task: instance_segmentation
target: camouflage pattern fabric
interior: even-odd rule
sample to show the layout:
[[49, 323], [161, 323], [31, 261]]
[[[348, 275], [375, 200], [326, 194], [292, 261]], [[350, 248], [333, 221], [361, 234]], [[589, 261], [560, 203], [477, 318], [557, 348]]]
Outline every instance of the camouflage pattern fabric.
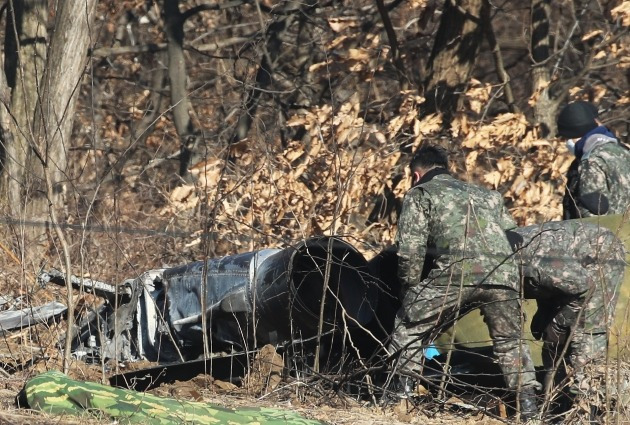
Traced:
[[107, 417], [115, 420], [119, 423], [168, 424], [278, 424], [299, 424], [310, 425], [323, 424], [323, 422], [307, 419], [294, 412], [271, 408], [226, 408], [205, 403], [158, 397], [150, 394], [115, 388], [96, 383], [74, 381], [58, 371], [48, 371], [28, 380], [23, 390], [30, 408], [54, 415], [72, 415], [84, 417], [89, 414], [99, 417]]
[[[569, 343], [568, 356], [578, 381], [583, 378], [583, 366], [605, 356], [608, 342], [607, 334], [614, 318], [614, 313], [625, 268], [625, 255], [623, 243], [609, 230], [596, 224], [573, 221], [564, 221], [524, 227], [512, 230], [523, 237], [523, 244], [516, 254], [516, 258], [521, 264], [525, 295], [538, 300], [537, 317], [548, 317], [549, 324], [560, 333], [567, 334], [573, 329], [573, 336]], [[553, 340], [547, 331], [543, 348], [546, 367], [552, 367], [564, 345]]]
[[[625, 245], [626, 255], [626, 264], [623, 281], [620, 288], [617, 305], [615, 309], [613, 325], [608, 334], [608, 356], [612, 359], [620, 358], [624, 361], [630, 360], [630, 347], [627, 342], [630, 329], [630, 302], [630, 218], [619, 215], [608, 215], [591, 217], [575, 221], [593, 223], [611, 230], [615, 235]], [[482, 350], [489, 345], [490, 338], [479, 311], [476, 309], [469, 312], [458, 320], [453, 326], [447, 329], [434, 341], [437, 349], [443, 353], [452, 349], [451, 340], [461, 348], [476, 350]], [[534, 339], [529, 330], [532, 318], [537, 310], [536, 301], [527, 299], [522, 302], [527, 322], [524, 326], [524, 339], [530, 348], [536, 366], [542, 366], [542, 343]]]
[[[591, 151], [586, 151], [580, 160], [575, 163], [567, 175], [567, 191], [563, 205], [574, 212], [565, 212], [565, 218], [578, 218], [592, 216], [593, 214], [585, 208], [578, 206], [576, 212], [572, 202], [581, 195], [595, 192], [599, 192], [607, 197], [609, 202], [609, 209], [607, 214], [624, 214], [630, 206], [630, 150], [620, 144], [613, 138], [611, 142], [597, 146]], [[586, 141], [587, 146], [591, 138], [603, 137], [601, 135], [595, 134]]]
[[520, 386], [537, 386], [529, 347], [521, 342], [521, 323], [518, 269], [512, 259], [512, 251], [504, 232], [517, 225], [505, 207], [500, 193], [458, 181], [447, 174], [441, 174], [413, 188], [406, 194], [398, 224], [397, 238], [399, 262], [399, 278], [403, 286], [402, 307], [397, 318], [391, 344], [396, 348], [406, 348], [401, 359], [403, 368], [414, 369], [422, 360], [422, 347], [446, 327], [452, 325], [452, 321], [462, 309], [480, 307], [492, 339], [494, 352], [498, 359], [508, 387], [514, 389]]

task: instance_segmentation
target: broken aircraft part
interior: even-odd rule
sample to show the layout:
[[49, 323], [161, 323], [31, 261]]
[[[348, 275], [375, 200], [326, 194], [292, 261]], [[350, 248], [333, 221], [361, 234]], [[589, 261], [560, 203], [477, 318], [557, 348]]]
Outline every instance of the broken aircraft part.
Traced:
[[35, 307], [29, 307], [17, 310], [7, 310], [0, 312], [0, 333], [4, 333], [4, 332], [28, 327], [38, 323], [46, 323], [50, 320], [57, 317], [66, 312], [66, 306], [58, 302], [53, 301], [41, 306]]
[[[286, 355], [285, 370], [291, 373], [312, 372], [316, 360], [338, 356], [330, 365], [343, 364], [344, 369], [322, 368], [333, 389], [350, 389], [355, 393], [372, 397], [385, 387], [382, 377], [391, 358], [379, 348], [386, 346], [399, 306], [400, 283], [397, 278], [397, 254], [392, 246], [368, 261], [348, 243], [333, 237], [319, 237], [306, 240], [295, 246], [283, 249], [268, 249], [183, 265], [178, 267], [153, 270], [117, 286], [90, 280], [72, 279], [73, 286], [88, 289], [106, 300], [102, 306], [83, 315], [77, 322], [80, 328], [74, 339], [74, 355], [89, 361], [107, 360], [128, 361], [143, 359], [163, 363], [148, 369], [128, 371], [109, 378], [112, 385], [145, 390], [163, 383], [189, 379], [201, 373], [211, 374], [215, 379], [237, 381], [247, 373], [253, 351], [269, 343], [276, 345], [282, 355]], [[505, 395], [502, 376], [489, 347], [490, 338], [479, 314], [477, 310], [459, 318], [455, 326], [443, 333], [435, 342], [440, 354], [427, 357], [422, 373], [423, 385], [440, 393], [482, 395], [492, 400]], [[618, 337], [629, 333], [627, 322], [627, 301], [617, 306], [617, 323], [610, 346], [620, 346]], [[630, 224], [620, 218], [600, 217], [601, 224], [615, 230], [629, 249]], [[540, 344], [531, 337], [527, 321], [524, 337], [532, 348], [536, 363], [540, 365]], [[40, 281], [64, 284], [65, 274], [54, 272], [41, 275]], [[630, 298], [630, 275], [627, 271], [619, 300]], [[530, 319], [535, 311], [535, 302], [525, 300], [524, 307]], [[352, 356], [352, 349], [362, 364], [342, 363]], [[315, 359], [316, 347], [323, 347], [319, 359]]]
[[[110, 299], [117, 295], [130, 295], [129, 288], [121, 287], [98, 281], [86, 278], [81, 279], [77, 277], [71, 276], [71, 282], [73, 287], [89, 293], [93, 293], [98, 296], [104, 297]], [[41, 287], [45, 287], [48, 282], [60, 285], [65, 285], [65, 279], [66, 277], [64, 273], [55, 269], [48, 271], [41, 271], [36, 278]]]
[[125, 302], [119, 302], [115, 313], [110, 301], [80, 331], [80, 342], [74, 348], [93, 357], [97, 356], [125, 361], [143, 359], [162, 362], [179, 362], [198, 358], [204, 354], [204, 324], [209, 353], [251, 350], [266, 344], [279, 344], [289, 341], [314, 341], [318, 335], [329, 335], [318, 342], [330, 344], [330, 335], [346, 332], [362, 333], [356, 337], [363, 346], [378, 343], [364, 334], [364, 330], [378, 326], [376, 315], [380, 289], [368, 270], [366, 259], [351, 245], [335, 237], [319, 237], [305, 240], [297, 245], [283, 249], [268, 249], [192, 263], [177, 267], [149, 271], [132, 281], [126, 281], [124, 285]]

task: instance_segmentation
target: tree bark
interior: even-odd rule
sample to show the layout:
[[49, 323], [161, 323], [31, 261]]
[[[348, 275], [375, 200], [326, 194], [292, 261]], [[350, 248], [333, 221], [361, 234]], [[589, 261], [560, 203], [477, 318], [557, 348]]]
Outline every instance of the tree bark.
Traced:
[[259, 17], [261, 29], [265, 31], [265, 36], [266, 40], [263, 45], [262, 56], [259, 67], [257, 71], [254, 85], [247, 96], [243, 110], [240, 115], [232, 142], [236, 142], [245, 138], [251, 128], [260, 100], [261, 94], [272, 85], [277, 60], [283, 52], [283, 45], [282, 36], [284, 32], [288, 30], [299, 17], [308, 16], [312, 7], [305, 6], [298, 2], [292, 1], [287, 3], [283, 11], [286, 16], [272, 23], [265, 29], [262, 19], [262, 13], [259, 9]]
[[2, 193], [6, 193], [9, 204], [9, 211], [15, 217], [21, 217], [24, 204], [21, 194], [24, 187], [24, 178], [30, 145], [33, 141], [33, 117], [38, 98], [40, 83], [46, 63], [48, 7], [48, 2], [44, 0], [28, 0], [24, 1], [9, 1], [5, 43], [5, 62], [4, 66], [10, 97], [10, 112], [11, 118], [6, 120], [7, 129], [11, 134], [11, 142], [5, 141], [5, 157]]
[[267, 36], [264, 53], [256, 75], [254, 86], [248, 94], [245, 102], [245, 106], [239, 118], [236, 129], [236, 133], [232, 141], [235, 142], [242, 140], [247, 136], [253, 122], [262, 92], [270, 86], [273, 80], [273, 75], [274, 63], [279, 54], [282, 43], [279, 37], [280, 33], [286, 29], [286, 20], [283, 19], [270, 25], [266, 32]]
[[391, 52], [392, 61], [398, 73], [398, 78], [401, 91], [407, 90], [408, 86], [408, 81], [406, 71], [402, 62], [398, 45], [397, 37], [387, 10], [384, 4], [383, 0], [376, 0], [377, 7], [389, 40]]
[[[10, 88], [7, 82], [5, 73], [0, 72], [0, 140], [1, 142], [0, 147], [3, 173], [2, 186], [2, 193], [8, 195], [4, 198], [11, 201], [8, 196], [10, 195], [7, 191], [7, 186], [11, 183], [11, 179], [7, 177], [8, 173], [7, 171], [10, 154], [9, 149], [13, 147], [15, 142], [14, 140], [12, 128], [12, 119], [10, 109]], [[0, 55], [0, 70], [4, 62], [4, 55]]]
[[425, 114], [437, 112], [442, 113], [445, 123], [449, 123], [458, 105], [460, 94], [465, 90], [470, 78], [484, 33], [482, 17], [484, 13], [482, 9], [489, 7], [487, 0], [447, 0], [444, 9], [427, 68], [427, 77], [424, 83], [424, 91], [425, 101], [420, 109]]
[[164, 9], [165, 31], [167, 37], [168, 67], [168, 74], [170, 83], [171, 103], [173, 117], [176, 130], [180, 139], [180, 175], [185, 176], [191, 161], [197, 135], [190, 114], [192, 106], [188, 96], [186, 63], [183, 49], [185, 16], [179, 10], [179, 0], [164, 0]]
[[[91, 39], [90, 34], [97, 0], [68, 0], [59, 3], [53, 33], [48, 51], [46, 67], [38, 89], [39, 96], [33, 120], [33, 138], [27, 160], [26, 191], [21, 192], [26, 203], [25, 213], [30, 219], [45, 220], [49, 215], [48, 203], [52, 202], [55, 208], [59, 208], [63, 198], [62, 193], [67, 182], [67, 155], [76, 109], [76, 101], [86, 64], [88, 47]], [[52, 199], [47, 199], [46, 178], [50, 178], [54, 194]], [[40, 228], [33, 228], [31, 236], [41, 239], [44, 235]], [[49, 176], [43, 175], [46, 167]]]
[[550, 75], [547, 62], [550, 56], [549, 18], [550, 14], [550, 0], [532, 0], [531, 7], [531, 48], [532, 70], [532, 93], [535, 99], [534, 109], [534, 115], [535, 121], [538, 125], [541, 133], [540, 136], [545, 137], [551, 133], [555, 134], [556, 129], [555, 118], [557, 103], [551, 100], [549, 93]]
[[[31, 219], [44, 221], [49, 217], [52, 222], [63, 249], [66, 274], [70, 277], [71, 271], [70, 256], [66, 239], [59, 226], [60, 217], [57, 213], [63, 199], [62, 193], [67, 180], [67, 152], [76, 110], [76, 101], [85, 68], [88, 48], [91, 40], [90, 33], [96, 7], [96, 0], [69, 0], [60, 2], [56, 15], [54, 30], [47, 57], [46, 65], [41, 82], [37, 77], [43, 68], [34, 69], [36, 85], [33, 90], [39, 94], [34, 113], [32, 138], [27, 138], [28, 142], [25, 177], [26, 190], [21, 192], [25, 206], [25, 216]], [[63, 371], [69, 370], [74, 318], [74, 302], [71, 284], [67, 289], [67, 328]], [[45, 235], [39, 227], [32, 227], [28, 233], [37, 242]], [[28, 120], [29, 105], [25, 102], [24, 110]], [[21, 63], [26, 61], [21, 56]], [[24, 84], [21, 89], [27, 89]]]

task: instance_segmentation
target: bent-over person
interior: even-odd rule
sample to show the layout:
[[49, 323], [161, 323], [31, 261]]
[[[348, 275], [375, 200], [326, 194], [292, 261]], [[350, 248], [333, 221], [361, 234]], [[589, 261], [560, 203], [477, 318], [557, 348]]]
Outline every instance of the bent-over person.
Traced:
[[396, 240], [398, 248], [398, 273], [402, 288], [402, 307], [398, 314], [392, 340], [392, 347], [402, 350], [399, 366], [404, 370], [418, 369], [422, 361], [422, 351], [440, 332], [450, 325], [460, 311], [479, 307], [492, 339], [494, 352], [508, 388], [518, 392], [521, 419], [530, 419], [538, 414], [534, 390], [540, 386], [536, 380], [529, 347], [521, 340], [522, 326], [518, 271], [504, 230], [517, 227], [499, 193], [458, 180], [448, 173], [448, 156], [442, 148], [423, 145], [414, 155], [410, 165], [414, 184], [405, 196], [399, 220]]
[[[570, 220], [523, 227], [508, 231], [508, 237], [516, 252], [515, 256], [521, 265], [525, 297], [536, 299], [538, 310], [532, 321], [532, 332], [537, 339], [543, 338], [543, 359], [546, 372], [545, 388], [554, 384], [553, 377], [560, 379], [564, 374], [558, 374], [553, 366], [560, 366], [564, 359], [573, 369], [570, 391], [576, 395], [587, 390], [585, 367], [605, 359], [608, 342], [608, 330], [613, 321], [619, 289], [624, 276], [625, 260], [624, 245], [612, 231], [596, 224]], [[559, 358], [564, 351], [564, 358]]]

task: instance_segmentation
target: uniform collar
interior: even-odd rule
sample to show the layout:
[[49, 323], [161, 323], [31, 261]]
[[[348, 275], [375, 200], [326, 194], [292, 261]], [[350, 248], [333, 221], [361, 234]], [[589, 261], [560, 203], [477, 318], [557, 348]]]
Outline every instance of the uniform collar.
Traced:
[[431, 180], [438, 175], [446, 174], [449, 175], [451, 174], [446, 169], [439, 167], [430, 170], [425, 173], [422, 177], [414, 186], [416, 186], [427, 182]]
[[575, 156], [580, 159], [587, 159], [591, 152], [600, 145], [612, 142], [617, 142], [617, 140], [612, 132], [604, 126], [598, 126], [583, 136], [575, 145]]

